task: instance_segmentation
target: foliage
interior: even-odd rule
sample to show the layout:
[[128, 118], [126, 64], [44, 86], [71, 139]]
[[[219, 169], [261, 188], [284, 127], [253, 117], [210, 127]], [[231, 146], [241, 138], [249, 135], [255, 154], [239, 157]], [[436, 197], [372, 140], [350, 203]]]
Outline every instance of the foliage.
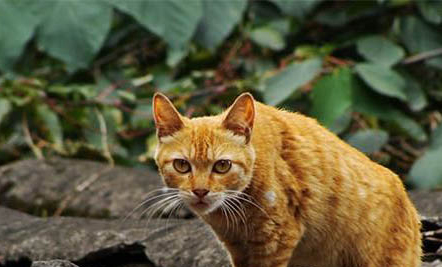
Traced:
[[442, 10], [440, 1], [387, 0], [347, 1], [306, 0], [302, 1], [275, 0], [261, 1], [230, 0], [226, 1], [198, 0], [142, 0], [136, 1], [108, 0], [69, 1], [0, 0], [0, 99], [0, 162], [6, 162], [32, 154], [39, 157], [55, 154], [72, 157], [101, 159], [122, 164], [136, 165], [150, 158], [155, 146], [154, 130], [151, 111], [151, 97], [156, 90], [167, 93], [182, 112], [188, 116], [218, 113], [242, 91], [251, 91], [259, 101], [308, 114], [374, 159], [396, 171], [413, 186], [429, 188], [442, 185], [441, 121], [442, 89]]

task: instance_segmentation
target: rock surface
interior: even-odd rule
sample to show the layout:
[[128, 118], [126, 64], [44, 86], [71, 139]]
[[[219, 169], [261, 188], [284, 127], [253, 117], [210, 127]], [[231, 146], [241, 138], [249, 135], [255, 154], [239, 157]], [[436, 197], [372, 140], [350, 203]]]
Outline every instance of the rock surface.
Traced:
[[148, 266], [176, 267], [180, 266], [193, 267], [225, 267], [229, 266], [226, 253], [222, 249], [208, 228], [198, 220], [152, 220], [146, 226], [146, 221], [128, 221], [121, 225], [121, 220], [104, 220], [64, 217], [40, 218], [28, 215], [0, 206], [0, 265], [27, 259], [34, 261], [45, 261], [53, 259], [69, 260], [80, 266], [93, 264], [111, 262], [115, 267], [115, 259], [121, 260], [126, 264], [144, 264]]
[[[69, 215], [100, 218], [107, 217], [124, 217], [140, 203], [145, 199], [147, 194], [153, 190], [163, 187], [161, 179], [156, 172], [147, 169], [142, 170], [120, 167], [111, 168], [107, 165], [102, 163], [80, 160], [54, 158], [46, 160], [25, 160], [0, 167], [0, 205], [9, 207], [33, 214], [50, 216], [57, 212], [63, 215]], [[184, 210], [181, 216], [189, 216], [189, 212]], [[135, 217], [142, 212], [137, 212]]]
[[425, 216], [442, 216], [442, 190], [436, 191], [426, 191], [409, 191], [409, 195], [419, 212], [421, 214]]
[[436, 260], [436, 261], [429, 263], [423, 263], [422, 267], [442, 267], [442, 262], [440, 260]]
[[36, 261], [32, 263], [31, 267], [78, 267], [78, 266], [68, 261], [62, 260], [53, 260], [49, 261]]

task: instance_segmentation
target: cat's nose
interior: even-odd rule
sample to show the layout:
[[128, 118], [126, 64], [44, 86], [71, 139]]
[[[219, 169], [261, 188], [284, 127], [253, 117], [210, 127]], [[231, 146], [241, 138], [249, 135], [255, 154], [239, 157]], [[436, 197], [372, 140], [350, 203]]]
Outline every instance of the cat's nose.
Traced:
[[203, 189], [195, 189], [191, 191], [198, 197], [202, 199], [203, 198], [209, 193], [209, 190]]

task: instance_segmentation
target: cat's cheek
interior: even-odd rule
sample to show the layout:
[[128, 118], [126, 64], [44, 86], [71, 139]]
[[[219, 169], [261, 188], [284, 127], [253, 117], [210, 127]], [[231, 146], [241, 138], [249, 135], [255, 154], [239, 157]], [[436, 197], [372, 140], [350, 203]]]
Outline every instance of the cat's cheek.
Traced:
[[224, 185], [226, 189], [233, 190], [237, 190], [241, 191], [242, 190], [249, 184], [251, 179], [250, 179], [249, 175], [246, 174], [245, 170], [241, 167], [236, 164], [232, 166], [232, 171], [221, 178], [220, 179], [220, 183]]
[[221, 185], [223, 185], [224, 188], [231, 190], [237, 190], [240, 188], [241, 184], [240, 178], [239, 177], [237, 173], [229, 173], [231, 174], [226, 174], [219, 178], [218, 180]]
[[167, 186], [167, 187], [174, 188], [180, 188], [182, 187], [183, 179], [181, 176], [170, 173], [165, 173], [167, 174], [163, 174], [163, 178], [164, 182]]

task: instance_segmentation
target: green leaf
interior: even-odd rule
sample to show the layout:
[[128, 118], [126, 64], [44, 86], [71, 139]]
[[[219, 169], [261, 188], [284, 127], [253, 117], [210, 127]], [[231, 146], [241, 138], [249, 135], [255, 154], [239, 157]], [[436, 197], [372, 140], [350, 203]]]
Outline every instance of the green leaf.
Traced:
[[[442, 46], [442, 35], [423, 22], [417, 18], [412, 16], [401, 18], [400, 23], [400, 35], [402, 40], [405, 44], [409, 51], [413, 53], [421, 53], [433, 50], [438, 49]], [[426, 60], [426, 63], [437, 68], [442, 69], [442, 57]]]
[[442, 148], [442, 124], [441, 124], [433, 131], [430, 146], [432, 148]]
[[46, 105], [42, 104], [38, 104], [36, 108], [36, 114], [38, 118], [42, 123], [41, 127], [42, 126], [46, 135], [51, 142], [58, 146], [58, 148], [62, 148], [63, 144], [63, 132], [60, 121], [57, 114], [53, 111]]
[[434, 30], [428, 25], [423, 22], [417, 18], [412, 16], [408, 16], [401, 19], [400, 23], [401, 37], [408, 49], [413, 53], [422, 52], [439, 48], [442, 43], [442, 36]]
[[359, 150], [367, 154], [372, 154], [379, 151], [388, 141], [388, 133], [384, 131], [380, 130], [368, 129], [360, 130], [355, 133], [350, 135], [347, 139], [347, 142]]
[[282, 12], [288, 15], [291, 15], [299, 19], [303, 19], [323, 0], [303, 0], [299, 1], [283, 0], [270, 0], [273, 2], [277, 5]]
[[243, 0], [215, 1], [206, 0], [203, 3], [203, 16], [200, 22], [199, 22], [195, 38], [201, 44], [207, 48], [213, 49], [217, 46], [228, 36], [235, 26], [241, 19], [244, 11], [247, 5], [247, 1]]
[[416, 161], [413, 165], [410, 172], [408, 181], [415, 186], [419, 188], [426, 189], [434, 188], [438, 186], [442, 186], [442, 123], [437, 129], [433, 131], [432, 135], [431, 142], [428, 149], [423, 156]]
[[400, 111], [392, 107], [388, 100], [386, 98], [376, 94], [364, 86], [361, 86], [356, 83], [353, 87], [353, 110], [367, 115], [376, 117], [382, 120], [390, 122], [397, 126], [399, 130], [417, 141], [423, 142], [427, 140], [427, 136], [421, 125], [408, 117]]
[[134, 111], [131, 116], [131, 123], [132, 127], [137, 128], [145, 128], [149, 127], [149, 123], [152, 119], [152, 105], [150, 104], [139, 104]]
[[269, 27], [261, 27], [255, 29], [251, 31], [250, 36], [253, 41], [259, 45], [265, 47], [269, 48], [273, 50], [281, 50], [285, 48], [285, 42], [284, 38], [281, 33]]
[[38, 45], [49, 54], [65, 62], [70, 73], [81, 68], [86, 68], [92, 59], [101, 47], [109, 31], [112, 14], [112, 8], [107, 4], [98, 0], [91, 0], [89, 1], [42, 1], [40, 5], [45, 5], [46, 9], [45, 19], [43, 20], [38, 32]]
[[423, 142], [427, 140], [427, 135], [423, 129], [422, 126], [412, 119], [404, 114], [396, 110], [395, 112], [392, 112], [391, 117], [391, 121], [397, 125], [402, 131], [406, 133], [411, 137], [418, 141]]
[[[320, 8], [313, 18], [313, 20], [325, 25], [333, 27], [349, 26], [352, 27], [351, 23], [355, 20], [370, 16], [379, 12], [379, 6], [376, 2], [372, 1], [348, 1], [342, 7], [341, 5], [331, 6], [327, 8]], [[343, 36], [342, 36], [337, 39], [347, 39]], [[353, 36], [349, 38], [354, 38]]]
[[133, 93], [129, 91], [117, 90], [116, 92], [117, 94], [120, 98], [125, 100], [129, 102], [135, 102], [136, 100], [136, 95]]
[[352, 110], [350, 109], [346, 111], [340, 116], [328, 127], [330, 131], [331, 131], [336, 134], [339, 134], [346, 130], [348, 128], [352, 121]]
[[0, 19], [0, 70], [6, 71], [10, 71], [16, 61], [22, 53], [27, 42], [31, 39], [33, 35], [39, 20], [26, 9], [20, 8], [16, 4], [21, 1], [13, 0], [0, 0], [0, 8], [1, 12]]
[[429, 22], [436, 24], [438, 24], [442, 22], [442, 1], [438, 0], [418, 0], [420, 1], [416, 1], [419, 9], [425, 19]]
[[406, 73], [402, 73], [402, 77], [404, 77], [406, 81], [405, 93], [407, 96], [407, 101], [409, 106], [411, 110], [415, 111], [419, 111], [426, 107], [428, 104], [427, 98], [425, 93], [420, 83], [410, 75]]
[[292, 34], [296, 33], [298, 26], [291, 25], [293, 26], [291, 27], [290, 19], [286, 17], [284, 18], [274, 19], [267, 23], [267, 26], [279, 32], [283, 35], [287, 35], [291, 33]]
[[[89, 125], [83, 129], [84, 136], [89, 144], [94, 148], [98, 150], [103, 150], [105, 149], [104, 145], [109, 146], [111, 154], [113, 152], [113, 148], [118, 146], [117, 131], [120, 126], [122, 122], [122, 115], [121, 111], [115, 108], [110, 108], [108, 107], [101, 110], [95, 109], [91, 109], [88, 113], [89, 117], [87, 121]], [[108, 143], [103, 143], [106, 141]]]
[[71, 84], [63, 85], [57, 84], [49, 87], [45, 89], [47, 92], [56, 94], [60, 96], [61, 97], [70, 98], [74, 100], [85, 99], [91, 99], [95, 98], [98, 94], [100, 92], [101, 88], [91, 85], [85, 85]]
[[259, 76], [264, 74], [264, 73], [276, 68], [276, 66], [272, 60], [265, 58], [250, 58], [252, 59], [247, 59], [244, 63], [244, 67], [247, 74], [247, 75], [259, 77]]
[[338, 8], [340, 9], [325, 9], [324, 11], [320, 11], [315, 17], [315, 21], [316, 21], [322, 24], [333, 27], [339, 27], [345, 25], [351, 19], [349, 15], [347, 10], [342, 8]]
[[370, 63], [361, 63], [356, 65], [355, 69], [362, 79], [375, 91], [384, 95], [397, 98], [403, 100], [407, 99], [405, 92], [406, 82], [397, 72], [382, 65], [378, 65]]
[[393, 65], [400, 61], [404, 57], [405, 53], [403, 49], [399, 46], [387, 39], [381, 36], [371, 36], [362, 38], [357, 41], [357, 49], [359, 54], [363, 55], [366, 59], [375, 63], [388, 67]]
[[164, 39], [170, 47], [179, 48], [184, 47], [193, 35], [202, 16], [202, 12], [203, 8], [201, 0], [184, 1], [180, 0], [165, 0], [159, 1], [155, 0], [139, 1], [113, 0], [106, 0], [122, 11], [132, 16], [142, 25], [152, 32]]
[[263, 93], [264, 100], [267, 104], [271, 105], [275, 105], [280, 103], [291, 95], [295, 90], [304, 85], [313, 79], [321, 70], [322, 60], [318, 58], [314, 58], [298, 63], [292, 63], [283, 70], [272, 77], [268, 78], [264, 83], [265, 89]]
[[440, 148], [427, 150], [426, 153], [414, 163], [409, 174], [408, 181], [413, 185], [421, 189], [429, 189], [442, 186], [442, 148], [438, 147]]
[[167, 55], [166, 64], [171, 67], [175, 67], [183, 58], [187, 56], [189, 49], [189, 47], [187, 46], [185, 47], [169, 47]]
[[12, 105], [11, 104], [8, 100], [4, 98], [0, 98], [0, 124], [12, 109]]
[[311, 115], [317, 118], [322, 124], [328, 128], [335, 124], [335, 121], [346, 113], [350, 108], [352, 104], [352, 97], [351, 93], [353, 80], [352, 73], [349, 68], [344, 68], [333, 71], [334, 72], [321, 78], [315, 85], [312, 92], [313, 103]]

